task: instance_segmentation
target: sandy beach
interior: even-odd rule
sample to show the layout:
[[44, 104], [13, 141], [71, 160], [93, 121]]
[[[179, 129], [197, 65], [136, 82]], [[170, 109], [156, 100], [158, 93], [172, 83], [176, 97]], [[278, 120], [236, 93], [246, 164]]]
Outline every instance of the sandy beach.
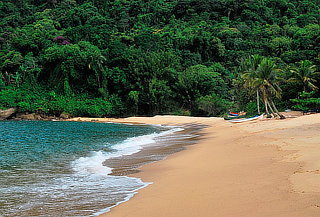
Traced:
[[170, 155], [167, 159], [142, 166], [141, 172], [132, 175], [152, 184], [140, 190], [132, 199], [112, 209], [100, 217], [232, 217], [262, 217], [266, 216], [275, 217], [320, 217], [320, 113], [282, 120], [265, 120], [251, 123], [233, 124], [225, 121], [220, 118], [203, 118], [170, 116], [136, 117], [121, 119], [101, 119], [75, 118], [74, 121], [92, 121], [173, 125], [198, 124], [207, 126], [200, 132], [203, 134], [200, 141], [183, 151]]

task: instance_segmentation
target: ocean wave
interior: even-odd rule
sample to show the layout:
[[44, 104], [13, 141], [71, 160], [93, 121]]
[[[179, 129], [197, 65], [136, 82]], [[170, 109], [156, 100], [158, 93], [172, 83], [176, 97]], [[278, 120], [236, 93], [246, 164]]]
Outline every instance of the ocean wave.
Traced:
[[71, 163], [72, 169], [79, 174], [89, 174], [108, 175], [112, 173], [112, 168], [103, 165], [103, 161], [104, 162], [109, 159], [124, 156], [131, 155], [140, 151], [145, 146], [152, 144], [156, 142], [156, 138], [167, 136], [183, 130], [183, 128], [177, 127], [169, 127], [168, 130], [163, 131], [158, 133], [154, 133], [146, 135], [129, 138], [120, 143], [111, 146], [112, 152], [98, 151], [91, 152], [90, 156], [81, 157]]
[[128, 184], [131, 183], [138, 186], [128, 191], [122, 192], [120, 193], [126, 195], [122, 200], [120, 200], [114, 205], [98, 211], [89, 216], [97, 216], [103, 213], [111, 211], [110, 209], [122, 203], [127, 201], [135, 195], [139, 189], [143, 188], [147, 186], [152, 183], [143, 182], [140, 178], [126, 177], [128, 176], [119, 177], [115, 177], [108, 174], [112, 174], [112, 168], [103, 165], [103, 161], [104, 162], [109, 159], [122, 156], [131, 155], [138, 152], [143, 149], [143, 147], [156, 143], [156, 139], [167, 136], [172, 135], [177, 132], [184, 130], [183, 128], [175, 127], [167, 127], [166, 130], [159, 133], [154, 133], [146, 135], [129, 138], [117, 144], [112, 145], [111, 147], [113, 151], [109, 152], [101, 151], [92, 152], [90, 156], [80, 158], [72, 162], [72, 167], [75, 172], [76, 170], [76, 175], [94, 177], [100, 179], [96, 176], [105, 176], [109, 181], [115, 178], [120, 182], [119, 178], [123, 179], [122, 181]]

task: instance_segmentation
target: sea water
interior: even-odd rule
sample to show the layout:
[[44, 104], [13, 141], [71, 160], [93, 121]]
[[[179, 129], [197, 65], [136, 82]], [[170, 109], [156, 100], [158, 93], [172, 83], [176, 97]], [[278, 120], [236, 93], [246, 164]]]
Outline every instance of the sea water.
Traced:
[[134, 125], [103, 123], [75, 122], [16, 121], [1, 121], [0, 126], [0, 216], [90, 216], [94, 216], [107, 211], [112, 207], [131, 198], [137, 190], [149, 184], [137, 178], [111, 175], [112, 169], [105, 164], [109, 159], [132, 155], [154, 143], [158, 137], [168, 136], [182, 129], [179, 128], [165, 128], [157, 126], [143, 125], [138, 126]]

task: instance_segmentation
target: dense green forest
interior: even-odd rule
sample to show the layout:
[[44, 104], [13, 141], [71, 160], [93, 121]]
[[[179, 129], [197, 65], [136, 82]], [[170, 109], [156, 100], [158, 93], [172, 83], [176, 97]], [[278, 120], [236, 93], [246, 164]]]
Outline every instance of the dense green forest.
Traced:
[[6, 0], [0, 1], [0, 109], [16, 107], [22, 112], [39, 112], [44, 114], [59, 116], [62, 112], [77, 116], [90, 116], [94, 117], [163, 114], [196, 115], [204, 116], [221, 115], [229, 110], [256, 113], [258, 101], [261, 110], [276, 114], [278, 110], [290, 108], [305, 110], [319, 107], [320, 103], [318, 88], [320, 84], [320, 0], [147, 0]]

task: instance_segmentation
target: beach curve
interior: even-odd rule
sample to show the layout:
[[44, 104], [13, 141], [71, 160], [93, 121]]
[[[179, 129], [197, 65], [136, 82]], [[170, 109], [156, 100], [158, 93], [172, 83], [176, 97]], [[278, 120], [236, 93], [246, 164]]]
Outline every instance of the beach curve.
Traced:
[[[133, 175], [145, 181], [154, 183], [146, 188], [141, 189], [131, 200], [116, 207], [101, 216], [112, 217], [173, 217], [256, 216], [300, 216], [308, 217], [320, 215], [319, 173], [320, 163], [316, 156], [320, 149], [317, 145], [319, 140], [318, 132], [320, 120], [320, 115], [316, 114], [292, 119], [264, 121], [237, 125], [226, 122], [218, 118], [205, 118], [166, 116], [157, 116], [148, 118], [140, 117], [135, 117], [123, 119], [95, 119], [98, 121], [174, 125], [195, 123], [209, 126], [201, 131], [204, 134], [198, 144], [188, 147], [185, 151], [173, 154], [165, 160], [142, 166], [140, 173]], [[80, 121], [90, 121], [90, 119], [76, 119]]]

